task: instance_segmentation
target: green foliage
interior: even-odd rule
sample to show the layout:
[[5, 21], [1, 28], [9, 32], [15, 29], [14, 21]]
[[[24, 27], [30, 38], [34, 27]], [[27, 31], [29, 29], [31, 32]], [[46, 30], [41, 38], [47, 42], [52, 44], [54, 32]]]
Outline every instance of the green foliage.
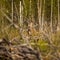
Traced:
[[47, 55], [50, 51], [50, 47], [48, 43], [44, 40], [38, 40], [38, 42], [33, 42], [33, 41], [32, 39], [31, 45], [35, 48], [39, 48], [39, 49], [42, 54], [43, 55]]

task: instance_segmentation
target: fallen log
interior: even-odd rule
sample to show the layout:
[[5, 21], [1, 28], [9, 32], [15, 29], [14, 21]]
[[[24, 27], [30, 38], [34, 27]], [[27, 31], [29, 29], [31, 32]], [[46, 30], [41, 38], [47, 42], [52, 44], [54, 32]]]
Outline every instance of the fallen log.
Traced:
[[[8, 41], [7, 43], [7, 40], [3, 39], [0, 43], [0, 60], [40, 60], [40, 55], [38, 51], [33, 49], [32, 47], [21, 45], [12, 45], [11, 42]], [[6, 44], [6, 45], [5, 46], [5, 44]]]

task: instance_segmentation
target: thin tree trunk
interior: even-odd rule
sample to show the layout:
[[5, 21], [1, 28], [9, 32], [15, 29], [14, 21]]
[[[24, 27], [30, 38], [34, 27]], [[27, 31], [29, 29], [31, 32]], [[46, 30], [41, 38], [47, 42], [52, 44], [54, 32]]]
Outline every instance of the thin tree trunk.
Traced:
[[58, 23], [57, 30], [60, 30], [60, 21], [59, 18], [60, 20], [59, 15], [59, 0], [58, 1]]
[[29, 16], [30, 18], [28, 19], [31, 19], [31, 14], [32, 16], [31, 11], [31, 0], [30, 1], [30, 7], [29, 5], [30, 9], [29, 8], [30, 12], [29, 10]]
[[23, 23], [23, 16], [22, 18], [23, 7], [21, 3], [21, 0], [20, 3], [20, 27], [22, 27]]
[[25, 0], [23, 0], [24, 10], [25, 14], [25, 18], [27, 15], [27, 10]]
[[42, 0], [38, 0], [37, 6], [38, 8], [38, 13], [39, 25], [39, 32], [41, 29], [41, 21], [42, 17], [41, 13], [42, 9], [41, 11], [42, 5]]
[[53, 12], [53, 0], [51, 0], [51, 33], [53, 31], [52, 27], [52, 23], [54, 22], [52, 22]]
[[18, 21], [20, 19], [19, 16], [20, 18], [19, 13], [16, 3], [14, 3], [16, 12], [17, 12], [18, 17]]
[[44, 0], [43, 4], [43, 8], [42, 17], [42, 32], [43, 30], [44, 26], [43, 28], [44, 23], [44, 19], [45, 9], [45, 0]]
[[12, 1], [12, 23], [13, 21], [13, 0]]
[[52, 27], [53, 21], [52, 23], [53, 17], [52, 19], [53, 15], [53, 0], [51, 0], [51, 21], [50, 28], [51, 26], [50, 38], [49, 37], [50, 44], [53, 44], [52, 39], [52, 34], [53, 30]]

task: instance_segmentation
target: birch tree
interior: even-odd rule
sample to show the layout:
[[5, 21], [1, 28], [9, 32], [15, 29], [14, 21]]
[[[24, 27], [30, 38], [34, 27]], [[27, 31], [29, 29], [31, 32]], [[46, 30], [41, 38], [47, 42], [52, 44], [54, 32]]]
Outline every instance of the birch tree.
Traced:
[[41, 11], [42, 5], [42, 0], [38, 0], [37, 6], [38, 8], [38, 13], [39, 25], [39, 31], [41, 30], [41, 26], [42, 18], [41, 13], [42, 9]]
[[59, 0], [58, 1], [58, 22], [57, 31], [60, 30], [60, 16], [59, 18], [60, 14], [60, 12], [59, 5], [60, 7]]
[[51, 27], [51, 33], [53, 31], [52, 28], [52, 23], [53, 11], [53, 0], [51, 0], [51, 25], [50, 23]]

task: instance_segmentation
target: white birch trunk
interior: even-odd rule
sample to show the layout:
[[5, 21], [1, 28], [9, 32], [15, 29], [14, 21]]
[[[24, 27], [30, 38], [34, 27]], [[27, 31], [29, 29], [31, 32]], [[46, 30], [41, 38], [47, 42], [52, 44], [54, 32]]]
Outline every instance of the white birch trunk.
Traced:
[[42, 5], [42, 0], [38, 0], [37, 7], [38, 5], [38, 13], [39, 25], [39, 32], [41, 29], [41, 23], [42, 19], [41, 21], [42, 18], [41, 13], [42, 9], [41, 11]]
[[44, 3], [43, 7], [42, 18], [42, 30], [43, 32], [44, 24], [44, 19], [45, 7], [45, 0], [44, 0], [43, 4]]
[[21, 0], [20, 2], [20, 20], [19, 24], [20, 22], [20, 27], [22, 27], [23, 23], [23, 16], [22, 18], [23, 7], [21, 3]]
[[52, 23], [53, 11], [53, 0], [51, 0], [51, 33], [53, 31], [52, 27]]
[[59, 10], [59, 0], [58, 1], [58, 22], [57, 31], [60, 30], [60, 21], [59, 18], [60, 20], [59, 13], [60, 13]]

